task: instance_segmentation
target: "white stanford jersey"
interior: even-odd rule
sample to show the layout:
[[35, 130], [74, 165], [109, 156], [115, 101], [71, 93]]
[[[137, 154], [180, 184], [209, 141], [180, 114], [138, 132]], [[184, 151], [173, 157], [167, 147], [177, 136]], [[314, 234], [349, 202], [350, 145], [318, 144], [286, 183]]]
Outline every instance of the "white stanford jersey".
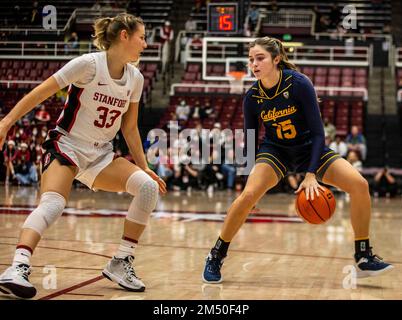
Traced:
[[143, 77], [137, 68], [131, 65], [127, 64], [124, 71], [126, 74], [126, 80], [125, 85], [118, 85], [111, 77], [108, 70], [106, 56], [106, 52], [91, 53], [95, 59], [96, 69], [95, 76], [92, 81], [84, 85], [80, 85], [76, 83], [70, 85], [68, 93], [68, 97], [63, 110], [58, 120], [56, 130], [68, 132], [70, 137], [86, 141], [92, 143], [105, 143], [111, 141], [116, 135], [120, 128], [123, 114], [127, 112], [133, 90], [142, 90], [143, 81]]

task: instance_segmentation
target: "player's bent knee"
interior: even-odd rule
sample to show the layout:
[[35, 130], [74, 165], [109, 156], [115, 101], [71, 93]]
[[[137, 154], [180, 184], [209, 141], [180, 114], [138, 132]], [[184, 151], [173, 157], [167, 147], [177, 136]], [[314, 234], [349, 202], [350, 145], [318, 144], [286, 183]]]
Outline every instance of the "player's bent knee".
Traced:
[[243, 202], [254, 205], [254, 202], [256, 202], [256, 193], [254, 191], [248, 190], [246, 190], [242, 192], [241, 197], [242, 202]]
[[142, 202], [141, 200], [140, 208], [145, 211], [150, 211], [152, 212], [155, 208], [157, 203], [159, 191], [159, 187], [157, 182], [153, 180], [150, 180], [145, 182], [142, 186], [140, 190], [139, 198], [141, 198]]
[[348, 185], [343, 188], [343, 192], [344, 191], [350, 194], [364, 194], [369, 192], [369, 186], [368, 181], [363, 177], [361, 176], [357, 179], [355, 179], [348, 184]]
[[361, 177], [355, 182], [357, 183], [353, 184], [353, 189], [357, 190], [361, 192], [368, 192], [369, 188], [369, 186], [368, 182], [365, 178]]
[[141, 189], [143, 184], [148, 181], [153, 181], [151, 177], [148, 174], [141, 170], [138, 170], [133, 173], [127, 180], [126, 185], [126, 191], [132, 195], [136, 197], [139, 193], [140, 189]]
[[146, 225], [152, 212], [155, 208], [158, 200], [159, 191], [159, 187], [157, 182], [153, 180], [148, 176], [150, 178], [145, 181], [142, 184], [136, 192], [136, 195], [131, 204], [128, 211], [127, 218], [128, 220], [139, 224]]
[[46, 192], [42, 194], [38, 207], [29, 215], [24, 224], [22, 228], [27, 228], [32, 229], [41, 235], [42, 235], [44, 231], [54, 223], [62, 214], [66, 204], [65, 198], [60, 194], [56, 192]]

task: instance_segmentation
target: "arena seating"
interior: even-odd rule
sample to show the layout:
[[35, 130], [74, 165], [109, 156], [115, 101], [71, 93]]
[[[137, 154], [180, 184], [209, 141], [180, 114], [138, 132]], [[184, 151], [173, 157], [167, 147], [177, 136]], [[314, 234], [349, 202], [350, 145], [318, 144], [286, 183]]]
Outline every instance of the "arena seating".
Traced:
[[[12, 60], [0, 59], [0, 80], [9, 80], [11, 83], [0, 83], [0, 88], [8, 88], [7, 92], [4, 92], [4, 95], [0, 97], [6, 109], [13, 106], [22, 95], [23, 92], [32, 89], [39, 84], [35, 83], [13, 83], [12, 80], [33, 81], [42, 81], [49, 77], [63, 66], [68, 61], [62, 60]], [[157, 79], [159, 74], [159, 64], [156, 62], [140, 62], [140, 69], [144, 77], [144, 90], [143, 99], [147, 100], [149, 97]], [[18, 91], [16, 92], [21, 92], [21, 95], [16, 96], [10, 93], [13, 89]]]
[[[13, 1], [13, 5], [6, 1], [0, 3], [0, 27], [4, 27], [13, 28], [17, 26], [20, 29], [42, 28], [41, 20], [39, 18], [37, 22], [31, 22], [33, 5], [33, 0], [19, 0], [17, 1]], [[164, 21], [168, 19], [173, 5], [173, 0], [141, 0], [139, 7], [141, 16], [146, 23], [150, 24], [154, 27], [163, 25]], [[62, 29], [65, 27], [73, 12], [77, 7], [77, 3], [73, 1], [53, 0], [50, 4], [56, 7], [57, 11], [57, 28]], [[101, 0], [97, 2], [104, 8], [121, 8], [125, 9], [123, 3], [118, 1], [107, 1]], [[95, 0], [81, 0], [79, 3], [79, 8], [90, 8], [95, 4]], [[135, 8], [129, 7], [127, 11], [137, 14]], [[39, 15], [41, 18], [41, 12], [43, 3], [39, 3]], [[19, 9], [15, 9], [18, 5]]]
[[[237, 95], [224, 94], [218, 95], [215, 93], [211, 95], [203, 94], [186, 93], [176, 95], [171, 97], [169, 106], [162, 117], [158, 126], [160, 128], [164, 127], [170, 119], [172, 121], [172, 113], [175, 113], [176, 107], [180, 99], [184, 99], [189, 106], [194, 106], [197, 100], [201, 105], [208, 101], [214, 109], [214, 118], [208, 118], [202, 121], [198, 119], [189, 119], [188, 121], [179, 123], [184, 127], [194, 128], [197, 123], [201, 123], [203, 128], [207, 129], [211, 129], [215, 122], [219, 122], [222, 128], [240, 129], [243, 128], [243, 122], [242, 99]], [[366, 110], [366, 105], [364, 101], [358, 98], [346, 98], [348, 99], [337, 98], [333, 99], [329, 98], [325, 98], [320, 104], [321, 113], [323, 118], [328, 117], [330, 121], [336, 126], [338, 135], [345, 137], [348, 133], [350, 126], [354, 125], [358, 126], [360, 130], [364, 131], [364, 121]]]

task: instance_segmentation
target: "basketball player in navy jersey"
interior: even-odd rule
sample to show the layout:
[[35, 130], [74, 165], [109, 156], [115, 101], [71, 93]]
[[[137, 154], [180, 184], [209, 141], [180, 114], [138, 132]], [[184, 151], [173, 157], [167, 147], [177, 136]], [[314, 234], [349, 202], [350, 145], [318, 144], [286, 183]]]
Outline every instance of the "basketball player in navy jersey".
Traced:
[[[147, 165], [137, 125], [139, 101], [142, 93], [144, 79], [140, 72], [130, 63], [138, 60], [142, 51], [147, 47], [144, 24], [141, 19], [128, 14], [121, 14], [113, 18], [100, 18], [95, 23], [95, 45], [102, 51], [83, 55], [72, 60], [52, 76], [25, 96], [0, 123], [0, 148], [4, 144], [8, 131], [15, 122], [43, 101], [68, 85], [70, 85], [68, 99], [54, 129], [50, 131], [43, 145], [41, 193], [39, 205], [28, 217], [23, 225], [12, 265], [0, 275], [0, 291], [6, 294], [11, 293], [20, 298], [32, 298], [36, 293], [35, 287], [29, 282], [30, 268], [30, 258], [42, 235], [62, 214], [68, 198], [73, 180], [77, 179], [91, 189], [115, 192], [127, 192], [135, 196], [128, 210], [124, 225], [124, 230], [119, 249], [102, 272], [104, 276], [130, 291], [145, 291], [145, 285], [136, 275], [132, 263], [134, 259], [134, 251], [140, 237], [157, 202], [159, 192], [166, 193], [166, 185]], [[121, 129], [132, 156], [135, 161], [135, 165], [122, 157], [115, 158], [111, 141]]]
[[371, 208], [368, 182], [347, 161], [324, 145], [325, 140], [316, 93], [310, 80], [302, 74], [296, 71], [296, 67], [289, 62], [282, 44], [278, 39], [263, 37], [252, 42], [249, 47], [249, 66], [257, 79], [245, 96], [243, 108], [244, 116], [244, 130], [257, 130], [261, 121], [265, 127], [265, 136], [262, 144], [258, 146], [255, 166], [251, 172], [244, 190], [230, 207], [219, 237], [206, 259], [203, 280], [208, 283], [218, 283], [222, 281], [221, 268], [230, 243], [246, 219], [251, 209], [265, 193], [276, 185], [289, 171], [305, 173], [305, 177], [296, 192], [305, 192], [307, 200], [319, 195], [319, 181], [336, 187], [350, 194], [351, 204], [351, 221], [355, 238], [355, 252], [354, 256], [358, 277], [376, 276], [394, 267], [373, 254], [369, 242], [369, 228]]

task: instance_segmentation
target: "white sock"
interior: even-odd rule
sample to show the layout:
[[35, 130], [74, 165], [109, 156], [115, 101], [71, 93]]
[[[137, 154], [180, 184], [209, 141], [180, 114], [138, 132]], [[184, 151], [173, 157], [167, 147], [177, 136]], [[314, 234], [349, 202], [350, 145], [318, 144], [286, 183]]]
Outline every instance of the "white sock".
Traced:
[[30, 265], [30, 259], [32, 255], [30, 251], [24, 248], [17, 248], [15, 252], [14, 258], [13, 261], [12, 266], [16, 266], [20, 264], [23, 264]]
[[130, 255], [134, 255], [134, 252], [138, 242], [136, 240], [130, 239], [126, 237], [123, 237], [120, 244], [119, 248], [115, 256], [117, 258], [121, 258], [123, 259]]

